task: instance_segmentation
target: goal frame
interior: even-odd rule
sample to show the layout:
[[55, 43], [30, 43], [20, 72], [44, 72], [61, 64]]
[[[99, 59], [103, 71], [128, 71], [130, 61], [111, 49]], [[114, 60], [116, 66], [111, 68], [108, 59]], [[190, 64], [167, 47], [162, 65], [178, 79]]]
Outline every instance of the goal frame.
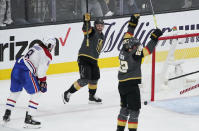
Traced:
[[[152, 102], [155, 101], [155, 75], [156, 77], [155, 73], [155, 69], [156, 57], [156, 49], [154, 49], [152, 55], [152, 67], [151, 78], [152, 76], [151, 83], [151, 100]], [[171, 36], [164, 36], [159, 38], [158, 40], [162, 40], [175, 39], [183, 38], [194, 37], [199, 36], [199, 33], [189, 33], [191, 34], [186, 34]]]

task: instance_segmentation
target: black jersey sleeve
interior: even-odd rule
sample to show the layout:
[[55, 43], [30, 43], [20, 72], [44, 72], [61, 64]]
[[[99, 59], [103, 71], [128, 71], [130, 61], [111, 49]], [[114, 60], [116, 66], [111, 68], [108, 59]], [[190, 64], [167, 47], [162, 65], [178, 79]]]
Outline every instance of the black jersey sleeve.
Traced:
[[82, 29], [82, 30], [85, 36], [86, 34], [87, 36], [87, 28], [88, 30], [88, 34], [91, 34], [92, 33], [92, 29], [90, 21], [88, 22], [84, 22]]

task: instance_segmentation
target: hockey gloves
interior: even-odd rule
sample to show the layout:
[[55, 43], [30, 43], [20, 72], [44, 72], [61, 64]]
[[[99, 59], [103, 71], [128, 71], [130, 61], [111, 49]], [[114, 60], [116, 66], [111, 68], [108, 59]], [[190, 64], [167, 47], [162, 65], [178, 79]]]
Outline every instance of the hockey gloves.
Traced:
[[163, 32], [159, 29], [158, 28], [154, 30], [151, 35], [150, 38], [155, 41], [158, 41], [158, 38], [163, 35]]
[[83, 17], [84, 22], [89, 22], [91, 18], [91, 15], [89, 13], [85, 13]]
[[43, 94], [44, 93], [47, 91], [47, 85], [46, 81], [41, 81], [40, 83], [39, 81], [40, 90]]
[[135, 28], [137, 26], [140, 16], [140, 14], [133, 14], [130, 19], [129, 24], [131, 26]]

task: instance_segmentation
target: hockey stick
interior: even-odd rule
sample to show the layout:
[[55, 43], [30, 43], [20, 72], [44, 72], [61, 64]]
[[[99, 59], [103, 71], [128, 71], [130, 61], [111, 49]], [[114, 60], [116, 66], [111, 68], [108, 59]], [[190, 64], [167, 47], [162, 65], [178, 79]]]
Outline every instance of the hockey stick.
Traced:
[[88, 13], [88, 0], [86, 0], [86, 13]]
[[199, 84], [197, 84], [195, 85], [190, 87], [181, 91], [180, 90], [180, 95], [184, 94], [185, 93], [190, 91], [199, 87]]
[[199, 71], [197, 71], [189, 73], [179, 76], [168, 79], [168, 81], [177, 79], [183, 77], [194, 74], [199, 73]]
[[150, 4], [152, 9], [153, 18], [154, 20], [155, 27], [158, 28], [157, 21], [155, 15], [154, 9], [153, 6], [152, 1], [150, 0]]
[[[89, 41], [88, 28], [88, 24], [89, 24], [87, 20], [86, 25], [86, 46], [89, 47]], [[88, 0], [86, 0], [86, 13], [88, 13]]]

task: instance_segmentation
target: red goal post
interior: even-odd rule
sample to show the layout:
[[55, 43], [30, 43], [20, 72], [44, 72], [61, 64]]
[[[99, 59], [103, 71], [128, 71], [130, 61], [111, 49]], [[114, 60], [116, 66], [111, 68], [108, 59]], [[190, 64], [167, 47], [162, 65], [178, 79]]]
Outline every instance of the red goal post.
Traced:
[[[155, 68], [156, 64], [156, 49], [155, 49], [152, 54], [152, 69], [151, 78], [152, 76], [151, 81], [151, 101], [154, 101], [155, 99], [155, 80], [156, 80], [155, 76], [156, 72], [155, 73], [156, 67]], [[178, 35], [168, 36], [164, 36], [159, 38], [159, 41], [166, 40], [178, 39], [183, 38], [195, 37], [199, 37], [199, 33], [191, 33], [187, 34]]]

